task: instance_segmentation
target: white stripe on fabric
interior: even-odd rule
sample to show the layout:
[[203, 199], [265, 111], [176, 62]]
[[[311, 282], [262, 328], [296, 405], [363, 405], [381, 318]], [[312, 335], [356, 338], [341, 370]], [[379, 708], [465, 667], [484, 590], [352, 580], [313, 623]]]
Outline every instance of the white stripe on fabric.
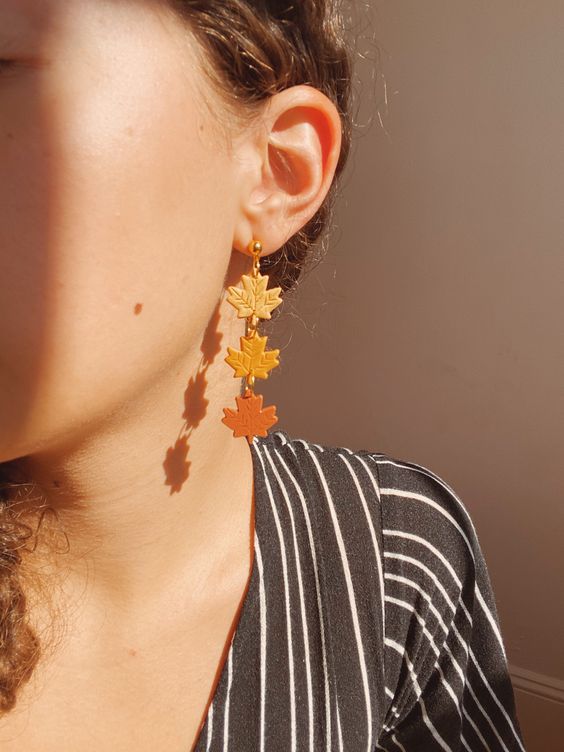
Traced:
[[[473, 728], [476, 734], [484, 745], [485, 749], [489, 751], [489, 746], [480, 731], [467, 712], [465, 708], [463, 708], [464, 714], [470, 724]], [[505, 752], [509, 752], [506, 746], [502, 743]]]
[[259, 576], [259, 597], [260, 641], [260, 752], [265, 752], [265, 711], [267, 662], [266, 658], [267, 638], [267, 609], [265, 592], [263, 562], [259, 540], [255, 528], [254, 540]]
[[483, 610], [498, 641], [504, 658], [507, 662], [506, 652], [501, 633], [490, 609], [483, 597], [477, 582], [475, 585], [475, 594], [477, 599]]
[[329, 752], [331, 744], [331, 715], [328, 670], [325, 639], [324, 618], [321, 597], [321, 591], [318, 566], [312, 527], [309, 513], [303, 491], [296, 479], [283, 458], [277, 450], [275, 450], [278, 457], [281, 463], [293, 484], [300, 500], [306, 524], [312, 559], [316, 588], [316, 592], [320, 629], [324, 678], [325, 700], [325, 714], [326, 728], [328, 729], [327, 740], [327, 751]]
[[[356, 474], [347, 458], [339, 453], [337, 454], [343, 461], [347, 467], [352, 477], [363, 507], [373, 545], [374, 553], [380, 585], [381, 604], [383, 623], [383, 640], [385, 636], [385, 613], [384, 600], [384, 582], [382, 564], [382, 556], [370, 512], [368, 508], [367, 502]], [[361, 458], [357, 458], [361, 461], [374, 485], [375, 483], [374, 477], [365, 462]]]
[[[418, 541], [430, 549], [443, 563], [450, 573], [459, 588], [462, 588], [462, 584], [451, 565], [438, 550], [424, 539], [416, 535], [393, 530], [384, 529], [384, 534], [389, 535], [395, 535], [404, 538], [409, 538]], [[468, 681], [467, 685], [483, 715], [489, 724], [503, 746], [503, 743], [491, 719], [479, 702], [469, 682]], [[520, 743], [516, 731], [507, 714], [497, 699], [485, 677], [483, 677], [492, 695], [503, 712], [511, 727], [516, 740]], [[449, 648], [444, 645], [461, 677], [462, 681], [466, 681], [461, 668], [458, 663], [454, 658]], [[468, 619], [472, 624], [472, 619], [465, 606], [461, 598], [459, 602]], [[467, 656], [469, 648], [467, 644], [457, 631], [458, 637], [465, 649]]]
[[323, 487], [326, 499], [328, 503], [332, 521], [334, 528], [344, 573], [356, 640], [366, 707], [368, 737], [367, 744], [367, 751], [371, 752], [372, 744], [372, 711], [365, 657], [353, 585], [345, 546], [331, 495], [325, 475], [314, 453], [310, 451], [310, 455], [314, 462]]
[[[445, 634], [448, 636], [449, 630], [440, 613], [434, 605], [428, 593], [415, 582], [403, 576], [386, 573], [385, 577], [390, 580], [404, 583], [418, 591], [422, 597], [426, 600], [429, 608], [437, 620]], [[466, 680], [464, 673], [458, 662], [454, 657], [445, 641], [443, 648], [448, 654], [463, 684]], [[466, 644], [463, 640], [463, 645], [466, 655], [468, 654], [468, 649]]]
[[[399, 741], [394, 733], [391, 733], [391, 738], [393, 742], [396, 746], [397, 747], [404, 752], [406, 752], [405, 748], [403, 746]], [[389, 727], [385, 725], [383, 725], [383, 729], [388, 732], [391, 731]], [[384, 749], [384, 748], [378, 745], [377, 749]]]
[[291, 608], [290, 601], [287, 558], [285, 541], [277, 509], [269, 479], [267, 474], [262, 455], [259, 450], [258, 455], [262, 468], [272, 511], [278, 535], [281, 555], [283, 574], [285, 599], [288, 659], [290, 712], [291, 720], [291, 751], [295, 752], [297, 744], [296, 717], [296, 701], [294, 671], [293, 646]]
[[401, 751], [402, 752], [407, 752], [405, 748], [403, 746], [399, 741], [394, 733], [392, 733], [392, 739], [393, 741]]
[[421, 707], [423, 719], [438, 744], [447, 752], [454, 752], [451, 748], [445, 741], [439, 733], [430, 719], [427, 713], [426, 707], [423, 699], [421, 689], [417, 680], [413, 665], [405, 648], [398, 644], [396, 641], [386, 638], [386, 644], [393, 648], [405, 659], [417, 696], [417, 700]]
[[[403, 539], [407, 539], [414, 540], [424, 546], [429, 550], [440, 560], [451, 575], [459, 590], [462, 591], [463, 587], [461, 582], [454, 569], [450, 563], [442, 553], [426, 539], [418, 535], [397, 530], [385, 529], [382, 532], [387, 535], [399, 537]], [[463, 611], [466, 615], [471, 625], [472, 623], [472, 617], [462, 599], [461, 598], [460, 603]]]
[[[380, 490], [382, 495], [386, 495], [417, 500], [429, 505], [446, 518], [458, 531], [461, 537], [464, 541], [475, 565], [475, 560], [474, 551], [471, 544], [466, 535], [456, 520], [438, 503], [434, 500], [424, 495], [415, 492], [398, 489], [388, 488], [381, 488]], [[480, 593], [478, 585], [476, 583], [476, 590], [478, 597], [478, 601], [489, 621], [502, 653], [506, 660], [506, 652], [500, 632], [487, 604]]]
[[402, 554], [385, 551], [383, 556], [386, 558], [396, 559], [408, 562], [421, 569], [432, 579], [437, 587], [440, 591], [449, 606], [454, 613], [456, 612], [456, 608], [442, 584], [437, 577], [428, 567], [418, 560], [410, 556]]
[[[426, 622], [415, 608], [410, 604], [400, 599], [394, 598], [391, 596], [386, 596], [386, 601], [393, 603], [413, 613], [421, 626], [423, 633], [427, 638], [431, 647], [437, 658], [440, 656], [440, 651], [436, 644], [432, 635], [426, 627]], [[433, 667], [437, 668], [441, 676], [441, 680], [454, 703], [459, 716], [461, 716], [460, 706], [460, 702], [450, 684], [446, 679], [437, 661], [436, 661]]]
[[380, 488], [381, 495], [387, 495], [396, 497], [416, 500], [428, 505], [444, 516], [447, 520], [459, 533], [461, 537], [465, 542], [474, 563], [475, 562], [474, 553], [472, 546], [465, 533], [461, 527], [448, 511], [443, 508], [438, 502], [423, 494], [408, 490], [389, 488]]
[[[462, 501], [451, 486], [450, 486], [440, 477], [427, 468], [415, 463], [406, 464], [396, 460], [384, 459], [386, 460], [375, 460], [377, 464], [383, 464], [392, 465], [405, 470], [418, 472], [423, 475], [432, 479], [438, 483], [457, 503], [461, 510], [465, 515], [470, 525], [473, 532], [477, 537], [475, 526], [468, 510]], [[372, 454], [373, 457], [382, 455], [376, 455]]]
[[[463, 686], [467, 686], [476, 704], [497, 738], [505, 752], [510, 752], [507, 748], [496, 729], [494, 724], [490, 717], [481, 704], [472, 688], [471, 683], [463, 677]], [[423, 628], [423, 633], [427, 636], [432, 647], [436, 655], [439, 656], [439, 652], [432, 637], [425, 628], [425, 623], [412, 605], [397, 599], [386, 596], [386, 600], [401, 606], [408, 610], [413, 612]], [[455, 703], [459, 715], [461, 718], [460, 706], [460, 702], [447, 681], [437, 660], [433, 666], [440, 672], [442, 682]], [[462, 711], [475, 729], [477, 734], [484, 742], [487, 750], [488, 746], [464, 707], [462, 707]], [[458, 664], [450, 654], [453, 661], [459, 670]], [[461, 739], [466, 744], [462, 734]]]
[[339, 752], [343, 752], [343, 741], [341, 724], [340, 720], [340, 716], [338, 700], [338, 694], [335, 697], [336, 710], [337, 724], [338, 732]]
[[[395, 705], [392, 704], [390, 708], [391, 711], [396, 718], [399, 718], [400, 714], [397, 709]], [[392, 698], [390, 699], [394, 699], [394, 695], [393, 694], [389, 689], [388, 687], [385, 687], [386, 693]]]
[[308, 630], [302, 574], [302, 566], [300, 560], [299, 550], [294, 515], [288, 493], [285, 485], [266, 447], [265, 448], [265, 454], [268, 459], [284, 497], [291, 523], [295, 557], [295, 563], [298, 580], [298, 586], [300, 598], [300, 605], [306, 669], [306, 678], [308, 697], [309, 736], [310, 752], [313, 752], [314, 734], [313, 699], [310, 655]]
[[228, 655], [228, 683], [225, 702], [224, 719], [224, 725], [223, 748], [224, 752], [228, 752], [229, 718], [230, 694], [232, 682], [232, 647], [233, 643], [231, 643]]
[[209, 752], [212, 739], [213, 729], [213, 701], [210, 705], [208, 713], [208, 724], [207, 737], [206, 752]]
[[407, 577], [386, 572], [385, 579], [395, 582], [399, 582], [406, 584], [419, 592], [427, 602], [429, 608], [432, 612], [439, 623], [445, 634], [448, 634], [448, 628], [438, 610], [434, 605], [431, 598], [427, 592], [414, 581]]
[[517, 734], [515, 727], [506, 710], [500, 702], [497, 696], [483, 673], [479, 664], [471, 648], [470, 649], [470, 656], [484, 683], [484, 684], [488, 689], [491, 696], [504, 716], [512, 732], [522, 751], [522, 752], [526, 752]]

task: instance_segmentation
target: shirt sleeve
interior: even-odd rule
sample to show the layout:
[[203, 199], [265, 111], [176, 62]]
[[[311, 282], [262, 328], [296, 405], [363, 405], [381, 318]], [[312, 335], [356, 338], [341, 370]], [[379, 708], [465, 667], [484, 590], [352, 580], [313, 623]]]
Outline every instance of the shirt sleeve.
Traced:
[[523, 738], [516, 714], [513, 690], [493, 592], [485, 560], [469, 513], [452, 488], [427, 468], [383, 455], [373, 455], [378, 469], [383, 537], [385, 670], [386, 684], [385, 691], [389, 703], [376, 749], [392, 752], [430, 752], [436, 750], [457, 751], [524, 752]]

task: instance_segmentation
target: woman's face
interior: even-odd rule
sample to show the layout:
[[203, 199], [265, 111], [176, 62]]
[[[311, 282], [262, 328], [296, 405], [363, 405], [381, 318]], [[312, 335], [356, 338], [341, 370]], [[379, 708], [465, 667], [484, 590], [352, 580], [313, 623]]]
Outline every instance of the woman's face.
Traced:
[[158, 0], [0, 0], [0, 59], [15, 63], [0, 63], [0, 439], [0, 462], [27, 454], [91, 425], [141, 392], [164, 371], [174, 368], [193, 349], [195, 366], [202, 335], [220, 297], [232, 250], [237, 203], [237, 174], [197, 90], [204, 85], [185, 26]]

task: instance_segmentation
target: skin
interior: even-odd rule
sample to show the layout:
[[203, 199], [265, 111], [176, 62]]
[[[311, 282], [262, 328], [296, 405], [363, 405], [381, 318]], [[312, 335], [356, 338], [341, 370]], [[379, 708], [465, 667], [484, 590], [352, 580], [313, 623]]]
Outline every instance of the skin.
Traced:
[[[0, 462], [18, 458], [28, 475], [40, 484], [70, 542], [70, 551], [55, 557], [37, 549], [32, 566], [51, 578], [53, 601], [69, 623], [52, 663], [59, 673], [38, 669], [21, 705], [36, 710], [34, 732], [13, 711], [0, 722], [2, 749], [51, 750], [67, 749], [51, 728], [61, 717], [49, 696], [84, 698], [84, 717], [92, 718], [90, 695], [107, 693], [96, 722], [107, 723], [95, 749], [131, 749], [127, 716], [113, 717], [119, 701], [110, 690], [114, 685], [132, 696], [130, 726], [140, 727], [140, 702], [155, 704], [135, 749], [186, 749], [187, 731], [196, 734], [248, 581], [252, 560], [252, 458], [246, 438], [236, 439], [221, 421], [224, 407], [233, 407], [242, 382], [224, 361], [227, 345], [238, 346], [245, 324], [225, 298], [226, 288], [251, 270], [248, 242], [261, 239], [265, 255], [276, 251], [316, 213], [332, 183], [341, 145], [340, 117], [330, 100], [311, 86], [294, 86], [269, 98], [257, 127], [232, 128], [226, 140], [213, 114], [221, 104], [196, 63], [195, 44], [182, 23], [158, 0], [0, 0], [0, 59], [16, 61], [0, 68]], [[200, 418], [187, 428], [182, 412], [189, 401]], [[180, 697], [187, 698], [178, 715], [177, 737], [170, 707]], [[162, 716], [170, 717], [169, 746], [163, 746]], [[49, 621], [39, 604], [30, 606], [37, 624]], [[178, 653], [193, 670], [180, 681]], [[204, 390], [199, 396], [186, 385], [197, 377]], [[173, 452], [182, 434], [187, 455]], [[74, 737], [68, 749], [88, 749]], [[210, 359], [203, 369], [202, 347]], [[188, 629], [193, 647], [185, 647]]]

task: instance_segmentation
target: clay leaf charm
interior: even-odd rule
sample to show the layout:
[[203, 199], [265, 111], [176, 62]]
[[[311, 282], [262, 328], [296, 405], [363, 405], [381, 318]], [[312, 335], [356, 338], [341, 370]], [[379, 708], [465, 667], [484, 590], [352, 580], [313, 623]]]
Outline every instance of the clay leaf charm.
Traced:
[[262, 337], [257, 334], [252, 337], [240, 337], [241, 351], [228, 347], [229, 356], [224, 359], [235, 371], [234, 377], [241, 377], [253, 375], [257, 378], [266, 379], [273, 368], [279, 365], [279, 361], [277, 357], [279, 353], [279, 349], [265, 352], [266, 343], [268, 338], [267, 336]]
[[227, 408], [223, 408], [225, 416], [221, 421], [234, 431], [234, 437], [246, 436], [250, 445], [255, 435], [265, 437], [268, 433], [268, 429], [277, 422], [278, 418], [275, 414], [276, 406], [272, 405], [264, 409], [262, 408], [263, 396], [253, 394], [248, 388], [243, 396], [236, 396], [238, 411]]
[[281, 287], [267, 289], [269, 276], [259, 274], [255, 277], [247, 275], [242, 276], [243, 289], [233, 286], [228, 287], [229, 294], [228, 301], [237, 309], [239, 318], [247, 318], [253, 315], [263, 319], [271, 319], [271, 311], [283, 302], [280, 297]]

